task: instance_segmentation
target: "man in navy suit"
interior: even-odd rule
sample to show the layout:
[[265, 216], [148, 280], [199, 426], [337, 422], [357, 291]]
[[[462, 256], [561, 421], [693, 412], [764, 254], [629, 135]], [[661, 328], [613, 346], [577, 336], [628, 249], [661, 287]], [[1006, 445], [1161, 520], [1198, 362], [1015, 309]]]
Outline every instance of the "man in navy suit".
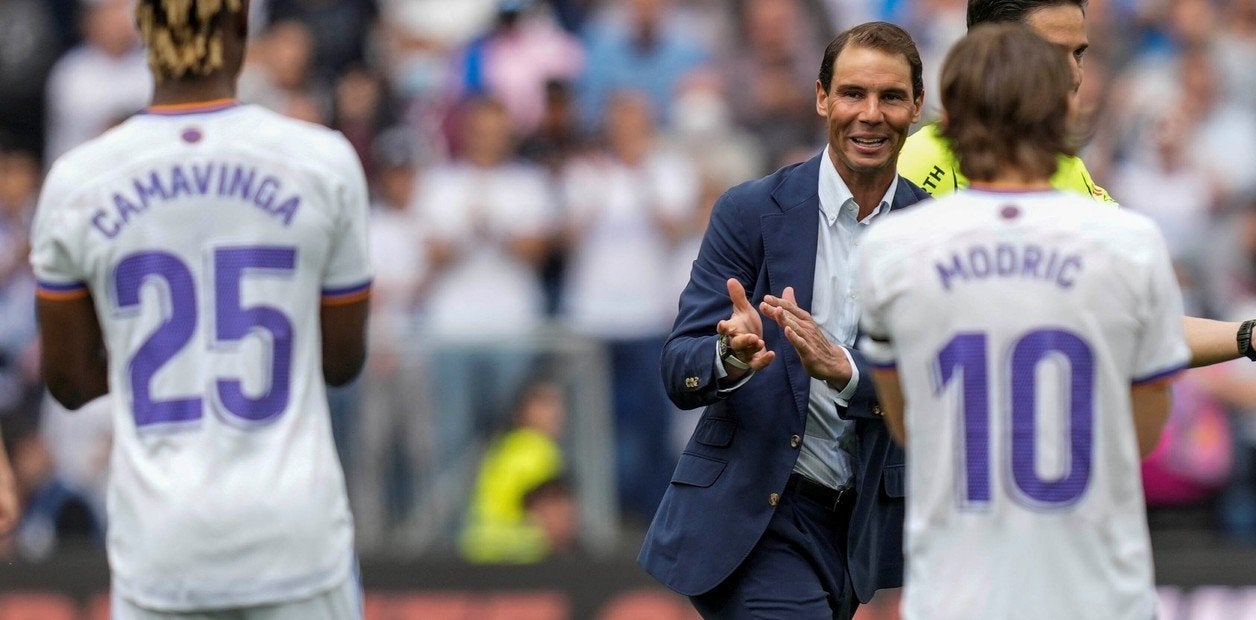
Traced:
[[902, 577], [903, 456], [888, 437], [863, 356], [854, 348], [859, 313], [854, 294], [854, 251], [867, 225], [928, 195], [896, 174], [897, 156], [913, 122], [918, 121], [923, 101], [920, 54], [910, 36], [897, 26], [876, 21], [839, 34], [827, 48], [816, 84], [816, 110], [827, 122], [827, 148], [809, 160], [729, 190], [716, 204], [690, 280], [680, 299], [680, 313], [662, 354], [663, 375], [670, 398], [681, 408], [706, 407], [651, 524], [638, 560], [655, 578], [691, 599], [696, 609], [707, 618], [848, 618], [880, 588], [899, 587]]

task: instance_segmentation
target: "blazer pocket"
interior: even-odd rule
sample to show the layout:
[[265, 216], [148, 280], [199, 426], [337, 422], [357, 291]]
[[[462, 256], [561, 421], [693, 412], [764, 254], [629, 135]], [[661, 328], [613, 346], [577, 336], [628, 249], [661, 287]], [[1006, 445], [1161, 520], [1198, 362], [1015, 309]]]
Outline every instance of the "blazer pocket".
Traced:
[[735, 431], [736, 425], [733, 420], [726, 418], [705, 418], [700, 421], [694, 432], [694, 437], [697, 442], [704, 445], [715, 447], [726, 447], [730, 445]]
[[726, 461], [722, 461], [705, 457], [687, 451], [682, 455], [674, 472], [671, 483], [699, 487], [710, 487], [721, 474], [727, 465]]
[[882, 474], [882, 488], [885, 495], [892, 498], [901, 498], [905, 497], [905, 479], [906, 473], [904, 465], [892, 465], [884, 467]]

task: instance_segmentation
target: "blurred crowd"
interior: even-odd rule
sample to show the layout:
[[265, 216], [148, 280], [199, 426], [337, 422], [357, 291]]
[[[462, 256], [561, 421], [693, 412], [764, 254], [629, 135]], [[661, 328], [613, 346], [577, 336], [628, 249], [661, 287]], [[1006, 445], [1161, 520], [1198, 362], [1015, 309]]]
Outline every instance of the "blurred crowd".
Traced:
[[[824, 141], [813, 88], [823, 48], [838, 31], [879, 18], [906, 26], [921, 48], [926, 70], [926, 120], [939, 112], [931, 90], [945, 52], [966, 31], [963, 0], [252, 0], [252, 41], [238, 97], [345, 133], [361, 157], [372, 191], [372, 248], [376, 271], [368, 371], [354, 387], [333, 394], [337, 430], [365, 549], [386, 545], [389, 529], [450, 521], [458, 532], [434, 532], [474, 561], [531, 561], [550, 553], [578, 551], [581, 496], [571, 426], [575, 400], [542, 341], [574, 337], [596, 343], [604, 365], [603, 414], [610, 420], [614, 506], [628, 529], [646, 524], [668, 481], [692, 415], [680, 415], [662, 393], [658, 358], [712, 204], [727, 187], [813, 155]], [[1191, 314], [1231, 319], [1256, 317], [1256, 0], [1091, 0], [1087, 10], [1090, 38], [1080, 102], [1083, 157], [1097, 181], [1127, 208], [1146, 213], [1162, 225], [1180, 270]], [[99, 403], [71, 416], [41, 397], [26, 238], [42, 174], [58, 156], [146, 106], [152, 86], [132, 19], [132, 0], [0, 0], [0, 420], [21, 484], [27, 516], [2, 553], [44, 558], [67, 536], [99, 541], [110, 421]], [[1164, 444], [1144, 467], [1151, 506], [1206, 506], [1219, 533], [1256, 543], [1256, 365], [1241, 361], [1187, 373]]]

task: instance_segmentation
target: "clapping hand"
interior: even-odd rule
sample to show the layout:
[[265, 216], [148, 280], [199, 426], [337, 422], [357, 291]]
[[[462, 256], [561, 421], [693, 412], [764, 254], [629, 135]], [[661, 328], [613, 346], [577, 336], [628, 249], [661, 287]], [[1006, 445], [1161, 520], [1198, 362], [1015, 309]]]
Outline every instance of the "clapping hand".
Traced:
[[839, 346], [830, 341], [809, 312], [798, 306], [792, 286], [786, 287], [780, 297], [766, 295], [759, 306], [763, 314], [777, 323], [798, 353], [809, 375], [827, 382], [831, 387], [840, 390], [848, 383], [853, 373], [849, 359]]
[[[716, 327], [719, 334], [729, 336], [729, 346], [735, 356], [750, 366], [749, 372], [764, 369], [775, 358], [775, 352], [767, 350], [763, 335], [762, 319], [751, 304], [744, 288], [736, 278], [729, 278], [726, 283], [730, 299], [733, 305], [733, 311], [729, 318], [718, 322]], [[735, 368], [726, 368], [730, 378], [734, 379], [748, 372]]]

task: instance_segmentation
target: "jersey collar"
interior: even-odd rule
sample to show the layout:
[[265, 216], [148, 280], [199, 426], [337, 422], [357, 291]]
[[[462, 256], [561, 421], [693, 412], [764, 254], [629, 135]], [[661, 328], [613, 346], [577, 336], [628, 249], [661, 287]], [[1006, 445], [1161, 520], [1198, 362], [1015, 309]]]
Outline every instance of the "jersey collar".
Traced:
[[207, 101], [176, 104], [154, 105], [145, 108], [144, 114], [163, 116], [175, 116], [218, 112], [236, 107], [242, 104], [236, 98], [224, 98]]

